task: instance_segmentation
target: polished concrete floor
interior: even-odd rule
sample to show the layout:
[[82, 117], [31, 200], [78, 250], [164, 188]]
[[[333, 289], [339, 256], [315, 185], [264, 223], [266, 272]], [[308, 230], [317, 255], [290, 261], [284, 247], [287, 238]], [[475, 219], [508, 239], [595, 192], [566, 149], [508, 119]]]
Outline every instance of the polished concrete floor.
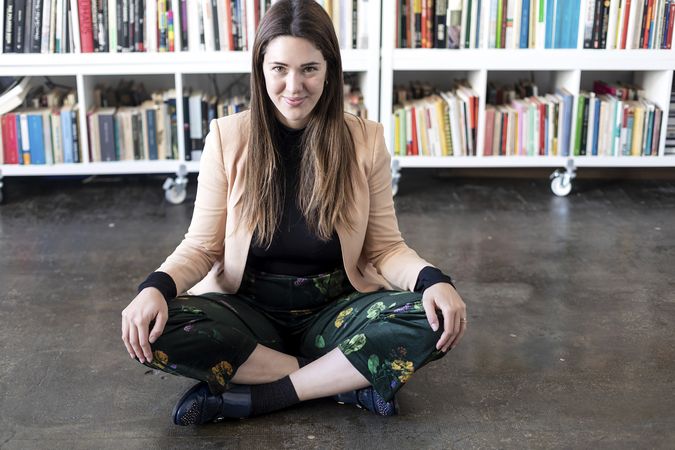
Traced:
[[397, 204], [400, 226], [409, 245], [430, 261], [452, 274], [468, 306], [470, 326], [463, 342], [444, 359], [421, 370], [399, 394], [401, 415], [387, 419], [322, 399], [262, 418], [191, 428], [175, 427], [168, 419], [173, 403], [193, 381], [150, 371], [129, 359], [120, 339], [120, 312], [134, 296], [135, 287], [177, 245], [189, 223], [195, 183], [191, 183], [187, 202], [176, 207], [163, 202], [160, 178], [101, 178], [82, 181], [5, 178], [5, 204], [0, 206], [0, 445], [1, 449], [38, 448], [48, 449], [287, 448], [401, 449], [494, 448], [675, 448], [675, 182], [579, 180], [569, 198], [552, 197], [545, 179], [471, 179], [434, 176], [434, 172], [404, 172]]

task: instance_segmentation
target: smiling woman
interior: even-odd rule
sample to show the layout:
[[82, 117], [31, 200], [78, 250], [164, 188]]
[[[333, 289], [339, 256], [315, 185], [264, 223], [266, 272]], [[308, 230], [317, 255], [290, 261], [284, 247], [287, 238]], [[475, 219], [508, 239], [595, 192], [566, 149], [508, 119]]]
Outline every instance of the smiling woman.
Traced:
[[276, 108], [276, 117], [281, 123], [290, 128], [297, 129], [304, 128], [309, 120], [310, 115], [322, 95], [326, 79], [326, 62], [320, 51], [305, 39], [289, 36], [279, 36], [270, 42], [264, 55], [263, 68], [267, 93]]
[[252, 51], [251, 110], [212, 121], [201, 160], [194, 214], [186, 237], [164, 263], [139, 286], [139, 293], [122, 313], [122, 337], [129, 355], [150, 367], [201, 381], [179, 398], [171, 417], [177, 425], [189, 425], [264, 414], [310, 399], [332, 396], [340, 403], [352, 403], [385, 417], [397, 413], [395, 394], [419, 369], [458, 344], [466, 328], [466, 307], [449, 277], [423, 259], [405, 244], [397, 225], [391, 187], [390, 159], [381, 125], [344, 113], [342, 68], [338, 42], [329, 16], [315, 0], [279, 0], [261, 20]]

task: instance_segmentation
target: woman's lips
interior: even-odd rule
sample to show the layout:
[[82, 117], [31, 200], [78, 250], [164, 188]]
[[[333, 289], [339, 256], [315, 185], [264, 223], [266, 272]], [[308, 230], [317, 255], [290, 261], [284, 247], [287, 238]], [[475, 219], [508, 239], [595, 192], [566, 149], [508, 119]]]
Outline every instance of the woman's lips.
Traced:
[[290, 106], [295, 107], [300, 105], [304, 102], [305, 98], [294, 98], [284, 97], [284, 101]]

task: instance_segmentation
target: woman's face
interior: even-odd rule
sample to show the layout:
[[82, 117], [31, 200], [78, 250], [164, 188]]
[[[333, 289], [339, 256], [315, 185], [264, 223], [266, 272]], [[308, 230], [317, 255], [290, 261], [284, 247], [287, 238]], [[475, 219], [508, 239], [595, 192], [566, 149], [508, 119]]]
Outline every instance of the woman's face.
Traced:
[[326, 73], [326, 62], [321, 52], [306, 39], [289, 36], [279, 36], [269, 42], [264, 56], [263, 67], [267, 93], [275, 106], [277, 118], [287, 127], [296, 129], [303, 128], [307, 124], [311, 113], [321, 96], [325, 85]]

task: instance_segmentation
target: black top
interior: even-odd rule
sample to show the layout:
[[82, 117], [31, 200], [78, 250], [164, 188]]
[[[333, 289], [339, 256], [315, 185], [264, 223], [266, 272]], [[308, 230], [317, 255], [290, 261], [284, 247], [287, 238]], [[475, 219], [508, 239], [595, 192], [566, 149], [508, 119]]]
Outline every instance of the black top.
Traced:
[[[304, 129], [298, 130], [288, 128], [277, 122], [279, 131], [279, 148], [283, 162], [282, 170], [285, 187], [284, 206], [281, 219], [269, 249], [251, 244], [246, 265], [258, 271], [296, 276], [306, 276], [329, 272], [343, 266], [341, 249], [338, 235], [334, 232], [330, 240], [322, 241], [312, 234], [297, 204], [297, 195], [299, 167], [301, 156], [300, 145]], [[156, 287], [168, 301], [177, 295], [175, 281], [165, 272], [152, 272], [139, 287], [139, 291], [147, 287]], [[434, 267], [428, 266], [420, 271], [414, 290], [418, 293], [439, 282], [447, 282], [452, 284], [451, 278]]]

